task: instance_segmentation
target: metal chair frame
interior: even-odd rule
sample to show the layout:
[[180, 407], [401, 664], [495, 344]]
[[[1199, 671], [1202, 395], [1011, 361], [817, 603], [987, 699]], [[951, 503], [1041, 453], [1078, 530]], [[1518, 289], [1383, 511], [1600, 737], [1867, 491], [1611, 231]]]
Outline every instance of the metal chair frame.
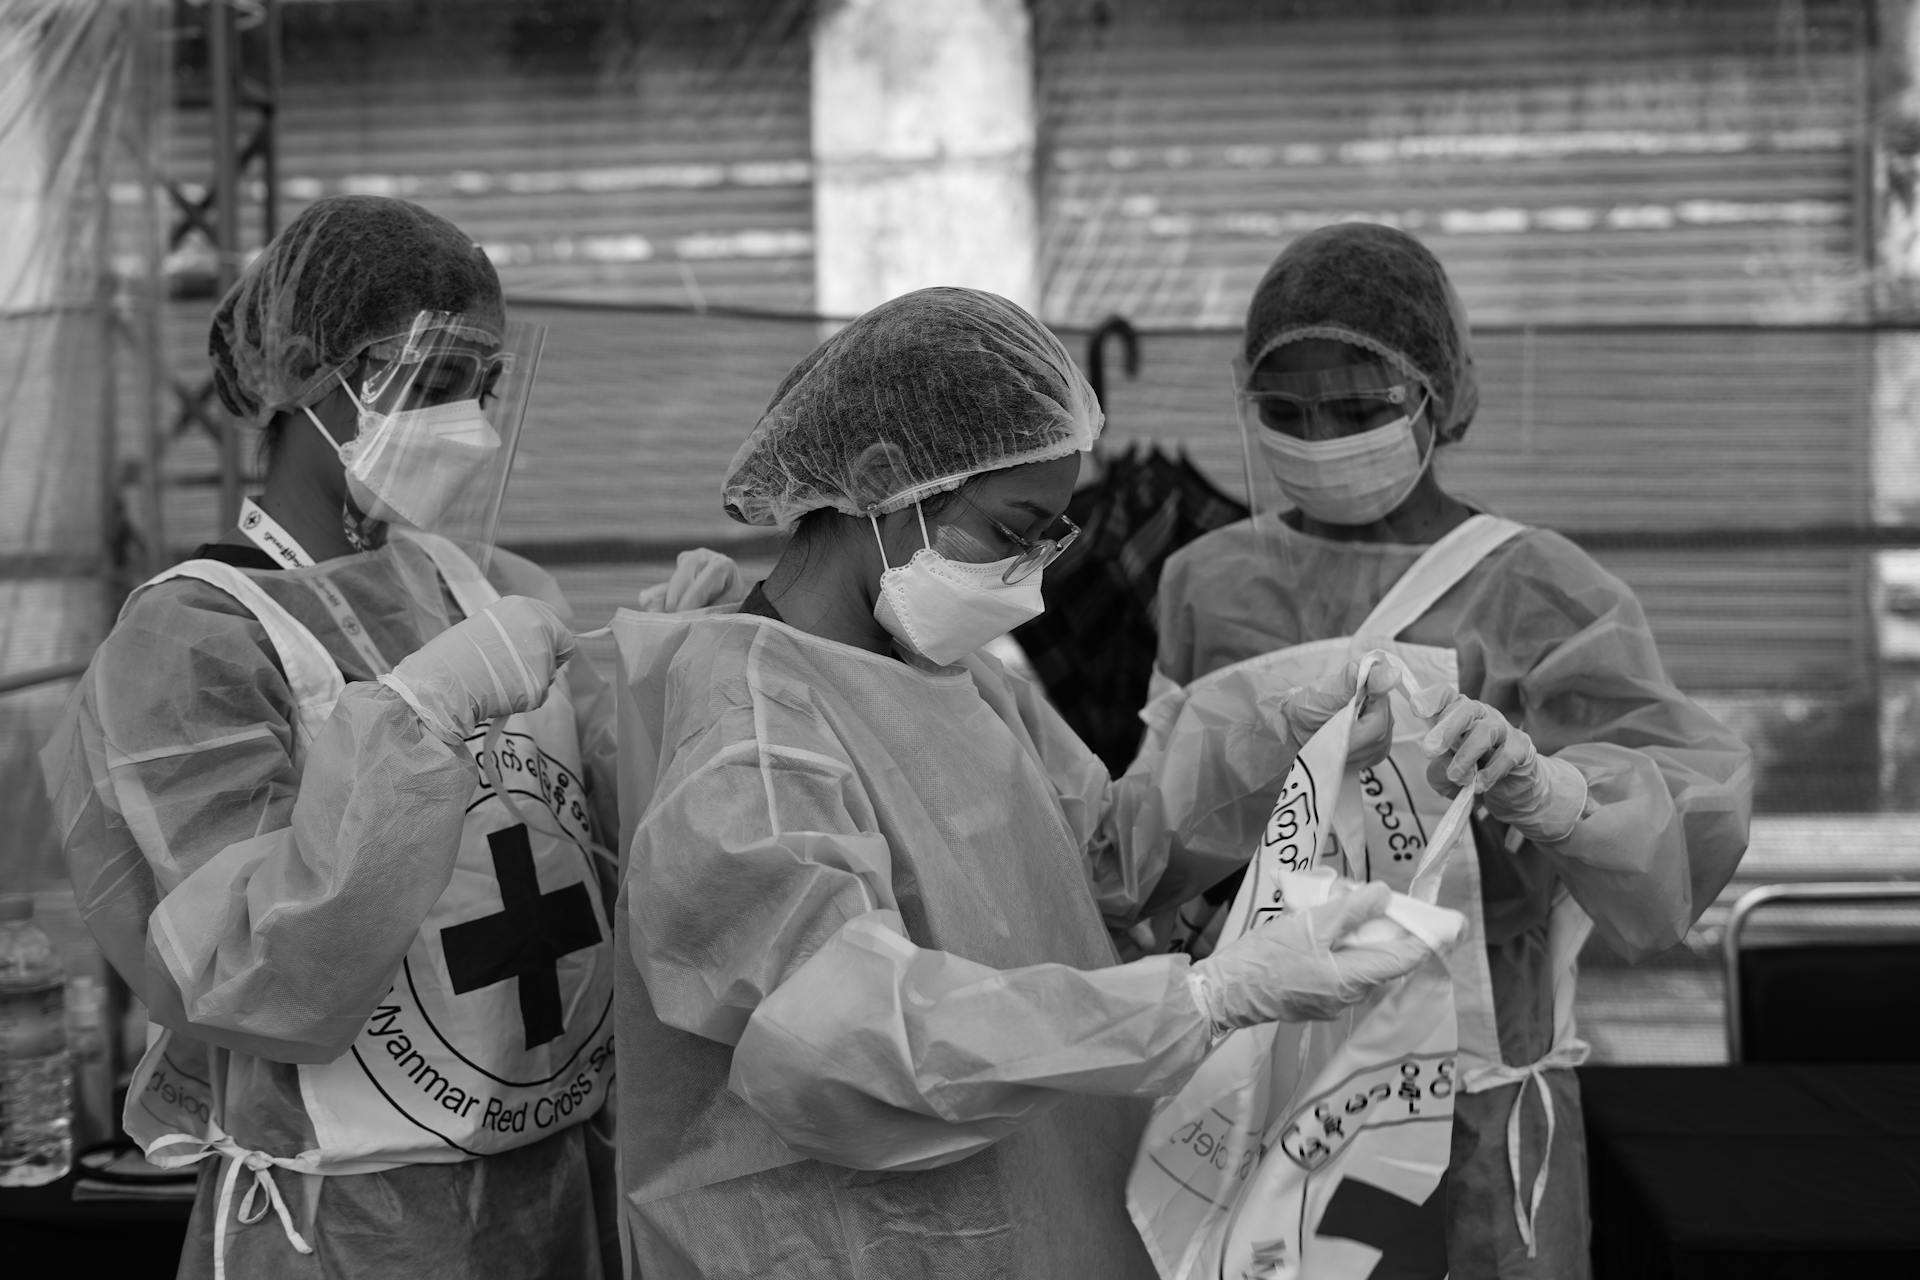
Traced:
[[1753, 915], [1764, 906], [1784, 904], [1807, 905], [1889, 904], [1903, 902], [1920, 902], [1920, 881], [1852, 881], [1761, 885], [1745, 893], [1732, 908], [1721, 945], [1725, 981], [1725, 1020], [1729, 1061], [1737, 1064], [1743, 1060], [1743, 1031], [1740, 1008], [1741, 985], [1739, 964], [1741, 931]]

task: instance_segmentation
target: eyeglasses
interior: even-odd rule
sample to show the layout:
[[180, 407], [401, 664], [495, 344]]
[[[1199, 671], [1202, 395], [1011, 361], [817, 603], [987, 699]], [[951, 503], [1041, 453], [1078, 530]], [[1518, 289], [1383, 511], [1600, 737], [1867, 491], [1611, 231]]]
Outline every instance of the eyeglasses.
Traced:
[[437, 328], [428, 326], [424, 316], [409, 335], [373, 342], [362, 354], [364, 373], [361, 395], [367, 403], [386, 411], [472, 399], [491, 400], [500, 381], [512, 370], [514, 355], [500, 351], [498, 338], [455, 325]]
[[961, 495], [961, 500], [985, 519], [1005, 538], [1020, 549], [1020, 553], [1003, 573], [1003, 582], [1010, 585], [1019, 583], [1056, 561], [1079, 537], [1082, 530], [1063, 514], [1058, 519], [1067, 529], [1060, 537], [1047, 537], [1034, 540], [1027, 539]]
[[1243, 412], [1251, 411], [1264, 429], [1300, 439], [1337, 439], [1357, 434], [1400, 417], [1417, 416], [1418, 409], [1408, 410], [1412, 399], [1407, 388], [1397, 386], [1374, 391], [1329, 393], [1311, 397], [1276, 391], [1253, 391], [1241, 393]]
[[1402, 416], [1417, 416], [1424, 406], [1423, 385], [1395, 365], [1381, 361], [1294, 372], [1250, 370], [1237, 356], [1233, 365], [1243, 425], [1307, 440], [1340, 438], [1357, 434]]

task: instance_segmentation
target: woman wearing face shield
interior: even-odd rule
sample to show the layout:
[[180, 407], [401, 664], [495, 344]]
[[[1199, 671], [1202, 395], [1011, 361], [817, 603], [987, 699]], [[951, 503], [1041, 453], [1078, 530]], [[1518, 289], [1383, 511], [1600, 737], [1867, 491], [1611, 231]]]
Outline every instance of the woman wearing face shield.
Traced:
[[1370, 876], [1402, 888], [1428, 829], [1463, 785], [1481, 792], [1474, 828], [1478, 853], [1440, 899], [1470, 914], [1469, 962], [1453, 962], [1462, 1054], [1448, 1195], [1448, 1252], [1453, 1276], [1573, 1278], [1588, 1274], [1585, 1154], [1575, 1067], [1586, 1055], [1571, 1020], [1576, 955], [1591, 929], [1628, 960], [1674, 946], [1729, 879], [1745, 847], [1753, 781], [1744, 744], [1667, 680], [1644, 616], [1631, 591], [1563, 537], [1481, 513], [1444, 489], [1432, 468], [1435, 451], [1462, 439], [1479, 402], [1464, 310], [1436, 258], [1409, 235], [1383, 226], [1343, 223], [1301, 237], [1279, 256], [1253, 295], [1235, 368], [1251, 477], [1276, 483], [1281, 501], [1257, 503], [1254, 517], [1200, 538], [1170, 559], [1158, 590], [1160, 703], [1148, 710], [1150, 726], [1188, 698], [1205, 696], [1234, 665], [1256, 657], [1306, 684], [1360, 649], [1393, 648], [1424, 683], [1452, 686], [1458, 695], [1431, 725], [1401, 711], [1387, 761], [1362, 773]]
[[155, 1033], [130, 1089], [125, 1125], [159, 1163], [202, 1165], [181, 1276], [584, 1276], [601, 1267], [585, 1126], [605, 1101], [611, 1075], [611, 945], [592, 846], [614, 832], [610, 697], [585, 663], [565, 664], [572, 642], [553, 578], [502, 550], [481, 570], [472, 548], [436, 534], [463, 504], [498, 500], [501, 397], [513, 392], [501, 287], [485, 254], [451, 223], [400, 200], [348, 197], [317, 201], [266, 248], [217, 308], [210, 340], [217, 390], [232, 413], [264, 426], [267, 481], [233, 530], [135, 591], [94, 659], [45, 758], [80, 906], [105, 954], [147, 1005]]
[[[628, 1273], [649, 1277], [1153, 1276], [1125, 1209], [1124, 1188], [1149, 1100], [1178, 1088], [1225, 1030], [1281, 1018], [1329, 1018], [1424, 956], [1412, 938], [1367, 947], [1347, 937], [1387, 896], [1372, 888], [1253, 932], [1199, 966], [1172, 955], [1118, 965], [1108, 931], [1200, 891], [1249, 858], [1267, 814], [1242, 820], [1248, 797], [1272, 797], [1299, 744], [1355, 693], [1352, 667], [1289, 699], [1227, 719], [1198, 704], [1170, 726], [1157, 767], [1115, 780], [1032, 687], [980, 649], [1041, 609], [1040, 575], [1077, 531], [1060, 517], [1102, 419], [1090, 389], [1054, 336], [1004, 298], [962, 289], [926, 289], [883, 304], [840, 331], [791, 371], [725, 477], [724, 502], [735, 519], [794, 530], [779, 563], [738, 609], [675, 617], [622, 614], [614, 623], [643, 732], [622, 737], [631, 837], [618, 917], [621, 1152]], [[1376, 756], [1389, 730], [1383, 699], [1365, 712], [1356, 754]]]

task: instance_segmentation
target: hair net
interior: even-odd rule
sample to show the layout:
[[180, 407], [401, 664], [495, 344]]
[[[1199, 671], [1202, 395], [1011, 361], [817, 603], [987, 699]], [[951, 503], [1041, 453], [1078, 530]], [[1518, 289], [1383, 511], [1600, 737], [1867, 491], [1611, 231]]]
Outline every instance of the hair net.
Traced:
[[340, 196], [318, 200], [286, 227], [247, 268], [216, 309], [208, 342], [216, 387], [225, 406], [238, 416], [257, 422], [273, 412], [311, 405], [324, 395], [337, 374], [373, 343], [404, 335], [420, 311], [463, 313], [463, 323], [498, 340], [504, 328], [504, 305], [498, 276], [484, 252], [451, 222], [409, 202], [386, 197]]
[[1094, 393], [1058, 339], [1029, 313], [998, 295], [969, 289], [942, 287], [911, 292], [868, 311], [811, 352], [786, 376], [769, 406], [732, 461], [723, 484], [723, 500], [730, 516], [752, 526], [785, 524], [812, 510], [828, 507], [855, 515], [884, 513], [957, 486], [974, 475], [1089, 450], [1104, 421]]
[[1471, 422], [1479, 402], [1465, 308], [1436, 257], [1412, 235], [1388, 226], [1351, 222], [1320, 228], [1295, 240], [1276, 258], [1255, 290], [1247, 312], [1242, 353], [1249, 370], [1280, 345], [1315, 337], [1345, 342], [1375, 352], [1424, 382], [1434, 398], [1433, 420], [1443, 441], [1457, 441]]

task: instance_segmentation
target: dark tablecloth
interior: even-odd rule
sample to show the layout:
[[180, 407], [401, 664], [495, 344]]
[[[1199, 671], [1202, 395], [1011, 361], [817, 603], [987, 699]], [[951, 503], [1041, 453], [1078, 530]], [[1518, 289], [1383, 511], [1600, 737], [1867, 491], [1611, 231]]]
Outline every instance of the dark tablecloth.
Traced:
[[1580, 1071], [1589, 1148], [1595, 1280], [1718, 1280], [1735, 1277], [1845, 1277], [1849, 1280], [1920, 1277], [1920, 1065], [1758, 1065], [1734, 1067], [1591, 1067]]
[[0, 1275], [10, 1280], [172, 1280], [176, 1273], [192, 1202], [72, 1201], [74, 1174], [61, 1181], [41, 1188], [0, 1188]]

